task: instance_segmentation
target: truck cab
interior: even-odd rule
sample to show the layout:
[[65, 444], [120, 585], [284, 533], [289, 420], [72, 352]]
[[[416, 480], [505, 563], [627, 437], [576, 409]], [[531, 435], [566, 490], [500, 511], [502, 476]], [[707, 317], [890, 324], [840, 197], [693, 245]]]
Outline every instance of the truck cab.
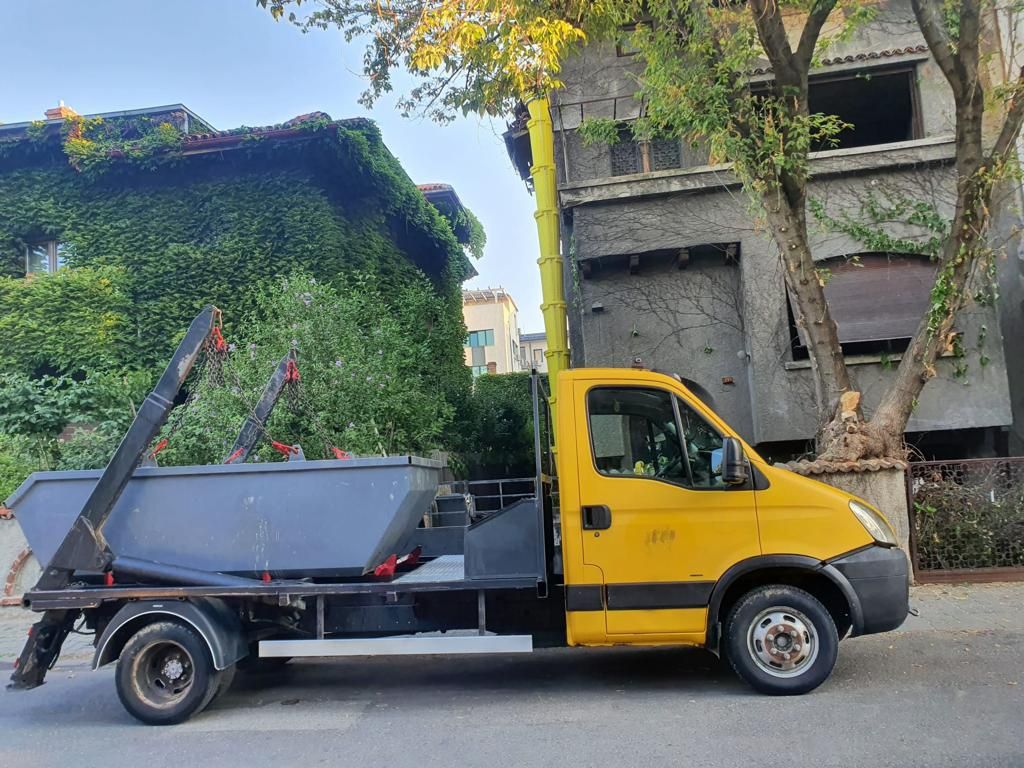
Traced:
[[832, 487], [768, 464], [676, 377], [637, 369], [579, 369], [560, 373], [557, 383], [557, 453], [567, 634], [569, 645], [692, 644], [723, 652], [739, 674], [756, 687], [769, 693], [797, 693], [816, 687], [830, 673], [839, 641], [844, 635], [884, 631], [899, 626], [908, 613], [908, 567], [890, 524], [872, 505]]

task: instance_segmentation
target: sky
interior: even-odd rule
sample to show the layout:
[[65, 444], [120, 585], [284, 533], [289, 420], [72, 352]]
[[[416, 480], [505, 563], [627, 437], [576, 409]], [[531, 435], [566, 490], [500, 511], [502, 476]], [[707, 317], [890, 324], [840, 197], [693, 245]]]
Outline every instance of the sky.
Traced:
[[365, 85], [360, 70], [362, 47], [346, 43], [337, 31], [302, 33], [285, 22], [276, 22], [251, 0], [0, 0], [0, 122], [10, 123], [38, 119], [61, 100], [80, 113], [86, 114], [182, 103], [218, 129], [276, 124], [308, 112], [323, 111], [335, 118], [367, 116], [379, 123], [385, 142], [416, 183], [451, 183], [464, 203], [480, 218], [489, 239], [483, 258], [474, 264], [480, 274], [465, 287], [505, 287], [517, 302], [522, 332], [543, 331], [533, 200], [509, 161], [501, 136], [505, 122], [469, 117], [443, 127], [422, 119], [404, 119], [390, 102], [381, 102], [370, 112], [356, 102]]

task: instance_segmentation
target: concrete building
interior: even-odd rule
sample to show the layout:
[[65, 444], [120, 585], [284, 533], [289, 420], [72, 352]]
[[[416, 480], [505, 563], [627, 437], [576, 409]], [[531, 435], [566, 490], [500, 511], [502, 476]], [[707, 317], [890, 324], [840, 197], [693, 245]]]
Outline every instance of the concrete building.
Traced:
[[521, 364], [521, 369], [525, 371], [535, 370], [541, 373], [547, 373], [547, 361], [545, 355], [548, 347], [546, 333], [541, 332], [537, 333], [520, 334]]
[[465, 355], [466, 365], [471, 367], [474, 376], [489, 373], [511, 373], [521, 369], [517, 307], [511, 295], [502, 288], [487, 288], [475, 290], [463, 290], [463, 314], [468, 333], [465, 345]]
[[[593, 44], [572, 57], [562, 72], [565, 88], [551, 95], [573, 365], [628, 366], [638, 359], [648, 367], [679, 373], [749, 441], [777, 459], [803, 452], [816, 428], [809, 359], [793, 320], [776, 246], [751, 212], [751, 207], [727, 165], [711, 165], [706, 151], [673, 139], [637, 142], [627, 133], [618, 144], [584, 146], [577, 129], [587, 117], [615, 118], [625, 126], [641, 114], [635, 77], [643, 68], [639, 58], [620, 46]], [[812, 153], [811, 197], [822, 202], [833, 216], [856, 207], [872, 192], [929, 200], [946, 216], [953, 206], [954, 119], [952, 93], [917, 29], [908, 0], [882, 0], [877, 19], [830, 48], [811, 80], [811, 110], [837, 114], [856, 127], [842, 134], [838, 148]], [[964, 356], [940, 359], [937, 377], [928, 384], [909, 424], [908, 439], [928, 454], [942, 456], [990, 455], [1021, 450], [1024, 407], [1024, 357], [1018, 349], [1024, 326], [1021, 307], [1021, 264], [1013, 238], [1019, 199], [1003, 200], [993, 239], [1010, 244], [999, 265], [1000, 301], [997, 308], [975, 305], [962, 312], [957, 324]], [[861, 243], [812, 225], [813, 250], [832, 276], [826, 288], [856, 387], [863, 391], [868, 412], [877, 404], [927, 303], [935, 267], [928, 259], [866, 252]], [[531, 161], [523, 118], [505, 134], [511, 157], [525, 180]], [[772, 77], [767, 63], [751, 75], [762, 82]], [[861, 267], [848, 260], [859, 254]]]

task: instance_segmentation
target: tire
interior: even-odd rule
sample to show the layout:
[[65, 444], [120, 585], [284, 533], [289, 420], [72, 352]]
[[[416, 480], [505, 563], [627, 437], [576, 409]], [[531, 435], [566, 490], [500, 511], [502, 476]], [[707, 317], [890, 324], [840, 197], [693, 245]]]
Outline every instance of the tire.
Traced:
[[739, 599], [729, 613], [724, 631], [725, 651], [733, 670], [757, 691], [771, 695], [798, 695], [814, 690], [830, 676], [836, 660], [839, 639], [833, 618], [821, 602], [803, 589], [782, 585], [769, 585], [752, 590]]
[[230, 688], [236, 676], [237, 670], [237, 665], [233, 664], [217, 673], [219, 677], [217, 685], [209, 704], [215, 701], [227, 692]]
[[149, 725], [170, 725], [183, 722], [204, 709], [220, 689], [223, 675], [215, 669], [206, 643], [193, 628], [174, 621], [159, 621], [145, 626], [128, 640], [119, 657], [115, 678], [118, 695], [124, 708], [135, 718]]

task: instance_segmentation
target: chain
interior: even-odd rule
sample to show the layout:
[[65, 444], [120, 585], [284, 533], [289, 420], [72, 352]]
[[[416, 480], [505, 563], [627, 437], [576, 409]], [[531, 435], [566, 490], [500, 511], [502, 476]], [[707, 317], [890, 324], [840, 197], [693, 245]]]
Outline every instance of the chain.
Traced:
[[191, 387], [185, 400], [178, 406], [173, 409], [173, 417], [170, 421], [165, 435], [148, 454], [150, 459], [155, 459], [156, 455], [169, 443], [171, 439], [180, 429], [188, 413], [190, 406], [197, 400], [201, 382], [207, 382], [218, 387], [223, 385], [223, 366], [229, 350], [220, 331], [220, 319], [218, 315], [210, 335], [204, 342], [201, 351], [201, 356], [193, 367], [196, 385]]

